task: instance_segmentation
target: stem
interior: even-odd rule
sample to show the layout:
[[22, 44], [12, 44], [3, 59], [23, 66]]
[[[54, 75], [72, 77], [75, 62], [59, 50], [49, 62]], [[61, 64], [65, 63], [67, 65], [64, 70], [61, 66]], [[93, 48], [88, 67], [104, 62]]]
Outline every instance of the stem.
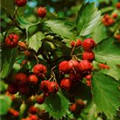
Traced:
[[35, 58], [37, 62], [37, 65], [39, 63], [39, 59], [37, 57], [34, 53], [32, 53]]

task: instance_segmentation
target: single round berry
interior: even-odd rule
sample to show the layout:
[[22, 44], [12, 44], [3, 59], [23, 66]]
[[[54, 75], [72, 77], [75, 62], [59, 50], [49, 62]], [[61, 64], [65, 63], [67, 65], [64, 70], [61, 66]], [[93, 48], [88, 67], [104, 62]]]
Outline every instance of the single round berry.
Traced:
[[91, 51], [84, 51], [82, 54], [82, 58], [83, 60], [87, 60], [91, 62], [92, 61], [94, 60], [95, 56], [93, 52]]
[[120, 3], [119, 1], [116, 5], [117, 8], [120, 9]]
[[89, 80], [93, 77], [92, 76], [91, 74], [87, 75], [84, 77], [88, 80]]
[[46, 8], [44, 7], [39, 7], [37, 10], [37, 15], [42, 18], [44, 18], [46, 16], [47, 12]]
[[27, 75], [23, 73], [17, 73], [14, 77], [15, 84], [16, 83], [19, 85], [23, 85], [27, 83]]
[[117, 18], [118, 16], [117, 12], [116, 14], [115, 12], [112, 16], [113, 18]]
[[115, 38], [116, 39], [120, 42], [120, 34], [117, 34], [114, 36]]
[[36, 99], [37, 103], [40, 104], [44, 103], [45, 99], [45, 95], [43, 94], [39, 95], [36, 97]]
[[89, 38], [85, 39], [82, 43], [82, 47], [83, 45], [84, 50], [89, 51], [91, 51], [95, 46], [95, 41], [93, 39]]
[[62, 61], [61, 63], [60, 61], [59, 67], [59, 71], [63, 73], [69, 73], [72, 69], [71, 65], [70, 67], [69, 61]]
[[41, 82], [40, 89], [41, 90], [46, 93], [50, 92], [49, 91], [48, 87], [50, 83], [48, 80], [45, 80]]
[[82, 45], [82, 41], [79, 39], [77, 39], [76, 42], [76, 47], [78, 47]]
[[20, 7], [22, 7], [26, 5], [27, 1], [28, 0], [15, 0], [16, 5]]
[[60, 87], [63, 89], [68, 90], [71, 88], [72, 84], [71, 80], [69, 78], [66, 78], [62, 79], [60, 83]]
[[109, 14], [105, 14], [104, 17], [107, 21], [110, 17], [110, 15]]
[[72, 46], [70, 47], [74, 47], [76, 43], [74, 42], [76, 41], [71, 41], [70, 45]]
[[25, 42], [19, 41], [18, 44], [19, 47], [24, 50], [27, 49], [27, 44]]
[[74, 74], [76, 73], [71, 73], [70, 72], [69, 77], [72, 82], [76, 82], [82, 79], [83, 78], [81, 74], [78, 73]]
[[57, 82], [50, 82], [48, 87], [50, 95], [51, 94], [56, 94], [58, 92], [59, 88], [59, 86]]
[[17, 86], [13, 83], [8, 86], [7, 91], [11, 94], [16, 94], [18, 91], [18, 86]]
[[25, 49], [24, 54], [26, 57], [31, 57], [32, 55], [31, 51], [27, 50], [26, 51]]
[[76, 112], [76, 109], [77, 107], [75, 103], [71, 105], [70, 106], [69, 108], [71, 112]]
[[111, 17], [108, 21], [109, 26], [110, 25], [113, 25], [114, 23], [113, 17], [112, 19]]
[[8, 35], [5, 39], [5, 42], [6, 46], [11, 47], [9, 48], [13, 48], [17, 46], [18, 44], [19, 39], [18, 35], [14, 34], [12, 34]]
[[79, 99], [76, 100], [76, 105], [81, 109], [83, 109], [85, 106], [85, 102], [84, 104], [83, 100]]
[[79, 63], [78, 68], [79, 70], [83, 72], [86, 71], [91, 71], [93, 67], [91, 63], [87, 60], [83, 60]]
[[38, 64], [34, 66], [33, 71], [34, 74], [40, 77], [42, 77], [47, 73], [47, 69], [45, 65], [41, 64]]
[[19, 92], [22, 94], [27, 94], [29, 91], [29, 87], [26, 85], [21, 86], [19, 88]]
[[91, 87], [91, 80], [86, 80], [86, 85], [89, 87]]
[[26, 118], [24, 119], [26, 120], [33, 120], [29, 117], [28, 117]]
[[78, 47], [82, 45], [82, 41], [79, 39], [75, 40], [77, 41], [71, 41], [70, 45], [72, 46], [70, 47], [75, 47], [73, 46]]
[[28, 82], [31, 84], [37, 85], [39, 79], [38, 79], [36, 75], [32, 74], [28, 76]]
[[38, 120], [38, 116], [36, 115], [30, 115], [30, 119], [33, 120]]
[[32, 114], [36, 114], [38, 112], [38, 108], [34, 107], [36, 106], [31, 106], [28, 111], [28, 112]]

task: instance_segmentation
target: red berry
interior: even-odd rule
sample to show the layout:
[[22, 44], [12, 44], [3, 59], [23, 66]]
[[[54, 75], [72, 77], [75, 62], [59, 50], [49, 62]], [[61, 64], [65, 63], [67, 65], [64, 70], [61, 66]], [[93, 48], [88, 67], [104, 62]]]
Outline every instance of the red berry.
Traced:
[[90, 87], [91, 87], [91, 80], [87, 80], [86, 83], [87, 86]]
[[76, 105], [81, 109], [85, 107], [85, 102], [84, 104], [83, 100], [79, 99], [76, 100]]
[[18, 117], [19, 116], [19, 112], [12, 108], [10, 108], [8, 112], [14, 116], [14, 117]]
[[15, 0], [16, 5], [20, 7], [22, 7], [26, 5], [27, 1], [28, 0]]
[[47, 12], [46, 8], [44, 7], [39, 7], [37, 10], [37, 15], [42, 18], [44, 18], [46, 16]]
[[70, 45], [72, 46], [70, 47], [74, 47], [76, 43], [74, 42], [76, 41], [71, 41]]
[[89, 38], [88, 38], [84, 40], [82, 44], [82, 45], [84, 49], [84, 50], [88, 51], [92, 51], [90, 50], [95, 47], [95, 41], [93, 39]]
[[78, 67], [80, 71], [88, 71], [92, 70], [93, 67], [91, 63], [87, 60], [83, 60], [79, 63]]
[[82, 41], [79, 39], [77, 39], [76, 42], [76, 47], [78, 47], [82, 45]]
[[31, 84], [37, 85], [39, 79], [38, 79], [36, 75], [32, 74], [28, 76], [28, 82]]
[[30, 115], [31, 120], [38, 120], [38, 117], [35, 115]]
[[24, 54], [26, 57], [31, 57], [32, 55], [31, 51], [27, 50], [26, 51], [25, 49]]
[[114, 37], [120, 42], [120, 34], [116, 34]]
[[28, 111], [30, 112], [28, 113], [35, 114], [39, 111], [38, 110], [35, 106], [31, 106]]
[[17, 86], [13, 83], [9, 85], [7, 89], [10, 94], [16, 94], [18, 91], [18, 86]]
[[88, 80], [89, 80], [93, 77], [92, 76], [91, 74], [87, 75], [84, 77]]
[[41, 90], [46, 93], [50, 92], [49, 91], [48, 87], [50, 83], [48, 80], [45, 80], [41, 82], [40, 89]]
[[87, 60], [91, 62], [92, 61], [94, 60], [95, 56], [93, 52], [91, 51], [84, 51], [82, 54], [82, 58], [83, 60]]
[[69, 78], [65, 78], [61, 80], [60, 85], [62, 89], [69, 90], [71, 88], [72, 84], [71, 80]]
[[9, 48], [13, 48], [17, 46], [18, 44], [19, 39], [18, 35], [14, 34], [12, 34], [8, 35], [5, 39], [5, 42], [6, 46], [11, 47]]
[[36, 97], [36, 99], [37, 103], [41, 104], [44, 103], [45, 99], [45, 95], [43, 94], [39, 95]]
[[21, 86], [19, 88], [19, 92], [22, 94], [27, 94], [29, 91], [29, 87], [26, 85]]
[[114, 21], [111, 17], [108, 21], [109, 26], [110, 25], [113, 25], [114, 23]]
[[77, 107], [75, 103], [71, 105], [69, 109], [70, 109], [71, 112], [75, 112]]
[[43, 77], [45, 73], [46, 74], [47, 73], [47, 69], [45, 65], [41, 64], [38, 64], [34, 66], [33, 71], [34, 74], [40, 77]]
[[19, 41], [18, 44], [19, 47], [24, 50], [27, 49], [27, 45], [26, 42]]
[[69, 68], [76, 69], [77, 69], [78, 65], [78, 61], [74, 60], [70, 60], [69, 62], [69, 66], [72, 66]]
[[50, 82], [49, 87], [48, 85], [49, 93], [54, 94], [56, 94], [58, 92], [59, 88], [59, 86], [57, 82]]
[[99, 66], [101, 69], [110, 69], [110, 67], [108, 65], [100, 63]]
[[19, 85], [23, 85], [27, 83], [27, 78], [26, 74], [22, 73], [17, 73], [14, 77], [15, 82]]
[[60, 61], [59, 67], [59, 71], [65, 73], [69, 73], [72, 69], [72, 68], [69, 63], [69, 61], [62, 61], [61, 63]]
[[70, 73], [69, 77], [72, 82], [75, 82], [82, 79], [82, 75], [78, 73], [74, 74], [76, 73]]
[[116, 14], [115, 12], [112, 16], [113, 18], [117, 18], [118, 16], [117, 12]]
[[28, 117], [24, 120], [33, 120], [29, 117]]
[[110, 15], [109, 14], [105, 14], [104, 17], [107, 21], [110, 17]]
[[116, 5], [117, 8], [120, 9], [120, 3], [119, 1]]
[[75, 43], [75, 41], [71, 41], [70, 45], [72, 46], [70, 47], [75, 47], [73, 46], [78, 47], [82, 45], [82, 41], [79, 39], [77, 39]]

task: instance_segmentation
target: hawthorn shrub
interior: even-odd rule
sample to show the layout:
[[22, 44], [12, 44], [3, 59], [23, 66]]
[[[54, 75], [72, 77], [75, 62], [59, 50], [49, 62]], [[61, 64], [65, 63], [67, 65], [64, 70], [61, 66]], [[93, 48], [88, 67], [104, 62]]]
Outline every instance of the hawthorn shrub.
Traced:
[[[24, 0], [1, 0], [1, 7], [2, 12], [1, 17], [1, 31], [0, 35], [1, 41], [1, 72], [0, 91], [1, 91], [0, 100], [1, 104], [0, 109], [1, 120], [6, 120], [80, 120], [120, 120], [120, 2], [114, 1], [107, 2], [101, 0], [98, 5], [95, 0], [81, 1], [77, 7], [73, 16], [65, 16], [61, 18], [57, 13], [51, 13], [47, 6], [38, 5], [33, 8], [29, 8], [30, 2], [32, 1]], [[28, 15], [30, 9], [32, 14]]]

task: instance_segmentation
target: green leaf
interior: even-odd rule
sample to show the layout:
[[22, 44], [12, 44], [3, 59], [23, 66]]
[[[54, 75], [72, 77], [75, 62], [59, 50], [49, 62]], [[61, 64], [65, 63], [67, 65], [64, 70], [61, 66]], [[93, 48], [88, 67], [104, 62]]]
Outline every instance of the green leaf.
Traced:
[[15, 47], [14, 49], [8, 48], [4, 48], [3, 50], [2, 48], [1, 56], [2, 54], [1, 63], [2, 61], [1, 72], [1, 78], [3, 78], [7, 77], [7, 76], [10, 72], [12, 70], [15, 60], [17, 52], [17, 50]]
[[29, 40], [29, 47], [36, 51], [37, 52], [39, 48], [40, 48], [42, 44], [41, 40], [45, 38], [44, 34], [42, 32], [38, 32], [32, 36]]
[[1, 79], [0, 84], [0, 92], [5, 91], [8, 85], [3, 81]]
[[101, 70], [102, 73], [103, 71], [103, 73], [112, 77], [116, 79], [116, 80], [120, 80], [120, 69], [118, 67], [114, 66], [111, 66], [113, 67], [109, 67], [111, 68], [106, 70]]
[[9, 99], [11, 98], [5, 95], [0, 95], [0, 104], [1, 102], [0, 109], [0, 115], [4, 115], [9, 111], [7, 110], [11, 107], [12, 101], [13, 100]]
[[108, 118], [113, 119], [116, 114], [116, 113], [120, 106], [120, 93], [119, 86], [120, 88], [120, 83], [113, 78], [109, 76], [99, 72], [95, 72], [93, 76], [92, 83], [92, 89], [93, 97], [94, 101], [97, 106]]
[[93, 32], [94, 28], [99, 24], [100, 20], [100, 12], [98, 11], [97, 10], [95, 3], [90, 3], [92, 4], [84, 4], [80, 9], [78, 12], [77, 18], [76, 20], [76, 24], [78, 32], [80, 36], [84, 36], [89, 34]]
[[71, 39], [74, 39], [74, 35], [72, 31], [71, 32], [71, 27], [65, 24], [65, 22], [60, 20], [49, 20], [45, 22], [45, 25], [48, 27], [55, 33], [62, 36], [63, 37]]
[[[106, 27], [102, 24], [98, 25], [100, 26], [97, 26], [92, 34], [92, 38], [94, 39], [97, 44], [102, 41], [102, 40], [107, 38], [108, 36], [106, 31]], [[99, 32], [98, 33], [98, 31], [99, 31]]]
[[27, 29], [32, 25], [34, 24], [32, 23], [27, 20], [22, 16], [23, 17], [18, 16], [17, 19], [20, 24], [22, 27]]
[[87, 105], [86, 109], [85, 107], [81, 114], [82, 118], [84, 118], [86, 120], [98, 120], [99, 116], [98, 118], [98, 113], [99, 113], [98, 109], [94, 102], [93, 101], [88, 105]]
[[45, 108], [46, 110], [49, 114], [51, 116], [56, 120], [60, 119], [66, 115], [68, 111], [69, 105], [69, 100], [67, 99], [66, 98], [63, 94], [62, 96], [62, 93], [58, 92], [57, 94], [46, 97], [45, 103], [43, 104], [45, 104]]
[[14, 8], [15, 4], [14, 6], [14, 0], [1, 0], [1, 7], [5, 9], [9, 14], [13, 14], [14, 12]]
[[95, 59], [96, 61], [106, 63], [111, 66], [113, 65], [120, 64], [120, 44], [115, 43], [115, 39], [113, 38], [109, 38], [107, 39], [106, 39], [99, 43], [94, 51], [95, 53]]

